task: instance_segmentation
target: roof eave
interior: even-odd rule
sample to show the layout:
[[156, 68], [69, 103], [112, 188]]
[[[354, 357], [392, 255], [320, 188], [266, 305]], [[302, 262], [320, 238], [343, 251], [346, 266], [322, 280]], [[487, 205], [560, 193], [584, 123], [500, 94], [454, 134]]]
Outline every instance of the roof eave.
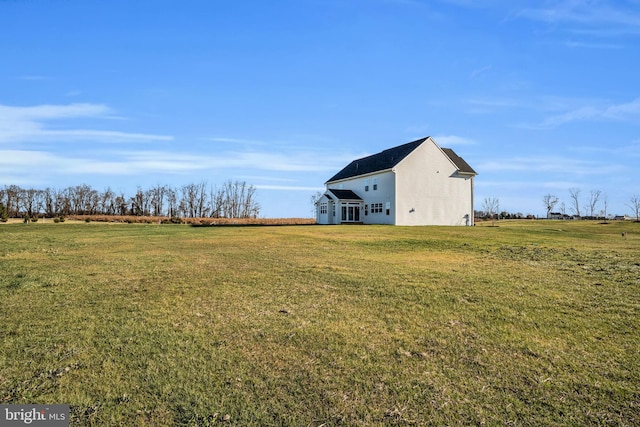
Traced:
[[383, 169], [373, 172], [366, 173], [345, 178], [325, 182], [325, 185], [330, 185], [328, 184], [350, 181], [356, 178], [363, 178], [363, 177], [376, 175], [387, 172], [393, 172], [395, 168], [396, 167], [392, 168], [389, 168]]

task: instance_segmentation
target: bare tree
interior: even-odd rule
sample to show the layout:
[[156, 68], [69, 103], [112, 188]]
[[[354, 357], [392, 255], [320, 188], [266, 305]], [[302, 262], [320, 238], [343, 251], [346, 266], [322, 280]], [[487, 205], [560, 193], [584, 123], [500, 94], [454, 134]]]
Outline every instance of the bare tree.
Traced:
[[44, 214], [48, 217], [53, 217], [57, 215], [56, 208], [56, 198], [57, 192], [48, 187], [43, 191]]
[[499, 198], [485, 198], [483, 203], [483, 207], [486, 217], [491, 219], [495, 222], [496, 217], [499, 210]]
[[177, 197], [177, 192], [174, 188], [168, 187], [166, 189], [166, 195], [168, 207], [168, 216], [172, 218], [179, 216]]
[[575, 215], [579, 217], [581, 216], [580, 211], [579, 201], [579, 197], [581, 190], [577, 188], [570, 188], [569, 191], [570, 197], [572, 201], [573, 206], [571, 208], [574, 212]]
[[317, 204], [320, 199], [323, 195], [324, 193], [317, 191], [317, 192], [311, 195], [310, 198], [311, 209], [312, 217], [315, 217], [316, 215]]
[[9, 217], [20, 217], [20, 201], [22, 192], [21, 188], [15, 185], [5, 186], [4, 194], [5, 200], [5, 206]]
[[208, 206], [208, 202], [207, 185], [205, 181], [201, 181], [197, 186], [196, 211], [196, 217], [202, 218], [208, 216], [209, 207]]
[[135, 196], [130, 199], [131, 203], [131, 215], [141, 216], [145, 215], [145, 206], [148, 202], [147, 201], [147, 194], [138, 186]]
[[244, 182], [234, 181], [229, 180], [224, 185], [222, 189], [224, 194], [224, 198], [221, 211], [223, 216], [229, 218], [254, 218], [258, 216], [260, 207], [256, 200], [256, 192], [255, 187]]
[[549, 194], [548, 194], [543, 197], [543, 203], [547, 211], [547, 218], [549, 218], [552, 211], [554, 207], [558, 202], [559, 201], [557, 197], [553, 195]]
[[100, 196], [100, 209], [102, 214], [109, 215], [114, 215], [116, 211], [116, 199], [114, 191], [108, 186]]
[[116, 211], [118, 215], [127, 215], [129, 209], [128, 208], [128, 204], [127, 199], [123, 191], [120, 191], [120, 193], [115, 199]]
[[632, 209], [635, 214], [636, 220], [636, 222], [640, 222], [640, 196], [638, 195], [633, 195], [630, 199], [630, 203], [628, 206]]
[[606, 193], [605, 192], [603, 199], [603, 213], [602, 217], [606, 220], [607, 219], [608, 211], [608, 197]]
[[9, 216], [5, 206], [2, 202], [2, 198], [0, 196], [0, 222], [7, 222]]
[[148, 191], [148, 196], [150, 200], [152, 211], [153, 216], [162, 216], [163, 212], [164, 201], [166, 196], [167, 191], [167, 187], [163, 185], [158, 184], [154, 187]]
[[224, 189], [217, 188], [212, 186], [210, 189], [209, 204], [209, 213], [211, 217], [215, 218], [219, 218], [223, 216], [223, 209], [225, 196]]
[[591, 190], [590, 193], [589, 202], [588, 207], [589, 205], [589, 216], [593, 218], [596, 211], [596, 207], [602, 193], [600, 190]]
[[181, 198], [179, 206], [182, 213], [185, 217], [196, 218], [208, 216], [211, 207], [208, 201], [207, 185], [205, 181], [201, 181], [200, 183], [192, 183], [182, 186], [180, 190], [181, 194]]
[[29, 188], [21, 191], [22, 195], [21, 199], [23, 207], [23, 211], [28, 218], [32, 218], [38, 215], [42, 207], [42, 191], [33, 188]]
[[59, 215], [69, 215], [71, 212], [70, 191], [68, 187], [67, 189], [59, 190], [56, 191], [55, 202], [55, 212]]

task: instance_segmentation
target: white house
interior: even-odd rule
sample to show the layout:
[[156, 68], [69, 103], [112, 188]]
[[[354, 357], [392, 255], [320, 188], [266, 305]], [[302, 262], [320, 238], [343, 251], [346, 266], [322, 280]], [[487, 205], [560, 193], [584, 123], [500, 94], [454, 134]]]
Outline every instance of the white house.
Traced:
[[451, 149], [439, 147], [430, 136], [353, 161], [326, 182], [326, 191], [316, 204], [316, 219], [319, 224], [363, 223], [368, 224], [420, 225], [473, 225], [474, 215], [474, 179], [476, 172]]

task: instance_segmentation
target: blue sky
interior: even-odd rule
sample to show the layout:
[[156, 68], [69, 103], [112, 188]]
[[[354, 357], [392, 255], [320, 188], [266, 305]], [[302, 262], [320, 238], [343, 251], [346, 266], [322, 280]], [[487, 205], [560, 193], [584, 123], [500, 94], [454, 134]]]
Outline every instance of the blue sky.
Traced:
[[87, 184], [97, 189], [112, 188], [130, 193], [159, 184], [176, 186], [203, 181], [217, 186], [232, 178], [255, 185], [264, 217], [310, 217], [310, 195], [323, 189], [324, 182], [351, 160], [429, 135], [442, 146], [452, 148], [480, 174], [476, 178], [476, 209], [480, 209], [485, 198], [499, 198], [501, 210], [544, 215], [543, 196], [550, 193], [559, 197], [570, 214], [569, 188], [580, 188], [584, 206], [591, 190], [600, 190], [607, 199], [608, 213], [631, 213], [629, 198], [640, 191], [637, 172], [640, 161], [640, 0], [475, 1], [471, 0], [135, 0], [0, 0], [0, 184], [42, 188]]

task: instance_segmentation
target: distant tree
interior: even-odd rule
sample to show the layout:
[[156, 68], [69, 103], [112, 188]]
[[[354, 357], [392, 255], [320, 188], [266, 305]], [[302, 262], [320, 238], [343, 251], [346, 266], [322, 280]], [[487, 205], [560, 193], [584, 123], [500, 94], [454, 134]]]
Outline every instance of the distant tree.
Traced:
[[127, 215], [129, 211], [127, 199], [124, 193], [125, 192], [120, 191], [120, 194], [115, 197], [115, 201], [116, 211], [118, 215], [123, 215], [121, 216]]
[[7, 222], [9, 215], [8, 217], [8, 212], [4, 204], [0, 202], [0, 222]]
[[484, 212], [486, 217], [495, 221], [497, 215], [499, 211], [499, 198], [485, 198], [483, 205]]
[[207, 212], [209, 207], [206, 182], [202, 181], [199, 183], [191, 183], [181, 187], [181, 197], [180, 206], [182, 206], [183, 214], [185, 217], [195, 218], [208, 216]]
[[547, 213], [547, 218], [549, 218], [550, 214], [554, 207], [558, 202], [559, 201], [557, 197], [554, 195], [548, 194], [543, 197], [543, 203], [546, 209]]
[[163, 185], [158, 184], [149, 190], [148, 191], [148, 197], [150, 201], [152, 211], [152, 215], [157, 216], [163, 216], [163, 211], [164, 203], [167, 191], [167, 187]]
[[209, 209], [208, 209], [210, 217], [214, 218], [218, 218], [222, 217], [223, 213], [223, 209], [225, 196], [224, 189], [212, 186], [210, 187], [209, 204]]
[[572, 211], [573, 209], [575, 215], [579, 217], [580, 215], [581, 217], [580, 210], [579, 201], [579, 197], [581, 190], [577, 188], [570, 188], [569, 191], [570, 197], [572, 201], [573, 206], [572, 207]]
[[135, 195], [130, 199], [131, 205], [131, 214], [137, 216], [141, 216], [145, 215], [145, 206], [147, 203], [147, 195], [145, 191], [138, 187]]
[[310, 198], [310, 205], [312, 217], [316, 217], [316, 205], [317, 203], [323, 195], [323, 193], [319, 191], [317, 191], [317, 192], [311, 195]]
[[56, 216], [56, 196], [57, 192], [51, 188], [47, 187], [43, 192], [44, 214], [48, 217], [52, 217]]
[[630, 199], [630, 203], [628, 206], [632, 209], [635, 214], [636, 220], [636, 222], [640, 222], [640, 196], [638, 195], [633, 195]]
[[9, 217], [20, 217], [20, 201], [22, 192], [21, 188], [15, 185], [6, 186], [4, 190], [5, 207], [6, 207]]
[[596, 208], [597, 204], [599, 201], [602, 194], [603, 193], [599, 190], [591, 190], [590, 193], [589, 202], [588, 207], [589, 205], [589, 215], [590, 217], [594, 217], [594, 213], [596, 212]]
[[116, 211], [116, 197], [114, 191], [108, 186], [100, 196], [100, 210], [102, 214], [107, 215], [114, 215]]
[[168, 207], [168, 216], [172, 218], [177, 217], [179, 214], [177, 198], [177, 192], [174, 188], [168, 187], [166, 190], [166, 195]]

